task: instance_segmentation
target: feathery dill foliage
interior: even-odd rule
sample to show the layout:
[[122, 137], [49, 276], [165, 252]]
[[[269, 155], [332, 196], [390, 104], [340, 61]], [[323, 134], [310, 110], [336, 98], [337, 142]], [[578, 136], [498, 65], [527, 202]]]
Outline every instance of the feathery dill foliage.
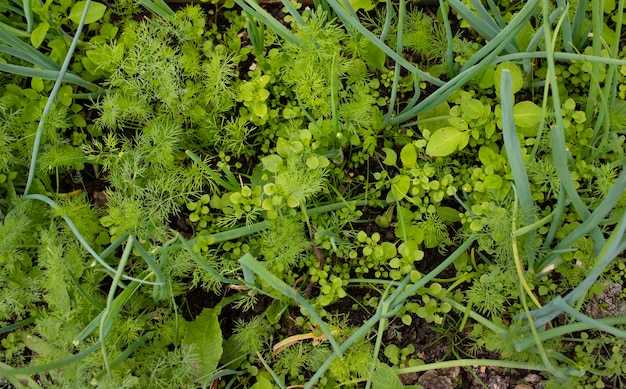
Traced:
[[[231, 56], [206, 49], [205, 26], [205, 16], [199, 6], [190, 6], [181, 10], [171, 19], [156, 18], [149, 21], [129, 22], [125, 25], [122, 42], [127, 49], [125, 56], [118, 59], [118, 64], [106, 83], [109, 88], [106, 96], [93, 105], [101, 113], [94, 123], [101, 128], [115, 129], [129, 127], [139, 129], [153, 118], [164, 114], [170, 118], [180, 118], [192, 134], [202, 129], [215, 114], [229, 111], [234, 105], [235, 92], [231, 84], [235, 75]], [[206, 142], [212, 139], [202, 139]]]
[[239, 348], [243, 354], [253, 353], [262, 351], [266, 348], [272, 332], [272, 327], [268, 321], [262, 316], [256, 316], [246, 323], [243, 319], [238, 319], [235, 325], [233, 337]]
[[[107, 194], [108, 213], [101, 221], [109, 229], [113, 239], [129, 232], [137, 233], [141, 239], [164, 237], [166, 220], [210, 183], [210, 176], [195, 163], [187, 163], [184, 150], [188, 148], [209, 153], [214, 147], [238, 155], [246, 151], [246, 140], [254, 128], [249, 127], [246, 119], [223, 119], [234, 106], [235, 89], [231, 84], [235, 74], [231, 57], [206, 49], [205, 16], [199, 6], [190, 6], [183, 9], [170, 19], [155, 19], [138, 22], [127, 22], [121, 39], [127, 50], [123, 57], [112, 59], [118, 62], [107, 82], [108, 92], [93, 106], [100, 113], [93, 124], [108, 134], [101, 140], [97, 139], [84, 148], [91, 162], [101, 164], [110, 184]], [[132, 138], [127, 137], [129, 130], [135, 133]]]
[[307, 166], [307, 157], [314, 154], [306, 152], [287, 158], [285, 169], [275, 176], [275, 184], [285, 193], [285, 197], [294, 199], [297, 205], [303, 205], [312, 197], [323, 189], [326, 182], [327, 169], [321, 167], [317, 167], [312, 169]]
[[264, 258], [270, 269], [276, 272], [281, 273], [288, 271], [302, 259], [306, 250], [310, 248], [311, 244], [306, 236], [303, 223], [292, 218], [282, 217], [268, 222], [270, 227], [262, 233], [257, 243], [260, 253]]
[[546, 156], [535, 160], [528, 161], [527, 166], [527, 171], [530, 182], [534, 184], [539, 191], [535, 193], [535, 197], [540, 196], [543, 200], [543, 193], [545, 193], [545, 198], [550, 199], [558, 197], [560, 186], [560, 181], [554, 165], [550, 156]]
[[324, 362], [333, 352], [325, 345], [317, 344], [315, 345], [310, 342], [300, 342], [284, 349], [276, 357], [274, 364], [276, 371], [289, 377], [291, 382], [297, 381], [304, 382], [304, 372], [314, 372], [321, 367]]
[[331, 113], [330, 85], [333, 69], [332, 65], [333, 59], [338, 56], [337, 60], [339, 74], [343, 75], [351, 65], [349, 58], [344, 58], [340, 56], [344, 51], [345, 44], [349, 37], [345, 31], [335, 23], [328, 22], [326, 14], [321, 11], [311, 14], [305, 25], [297, 25], [295, 35], [302, 40], [302, 45], [284, 44], [284, 55], [292, 59], [286, 67], [283, 79], [287, 83], [294, 86], [295, 95], [299, 102], [307, 108], [313, 117], [328, 117]]
[[375, 127], [379, 123], [380, 111], [376, 105], [376, 100], [371, 94], [367, 85], [371, 78], [363, 57], [367, 49], [368, 41], [358, 34], [351, 36], [335, 20], [329, 21], [325, 12], [319, 10], [307, 16], [306, 24], [294, 26], [295, 34], [301, 41], [302, 45], [285, 44], [281, 53], [287, 60], [283, 61], [285, 68], [281, 79], [293, 89], [296, 100], [313, 118], [329, 118], [332, 113], [332, 101], [331, 97], [333, 78], [336, 78], [338, 95], [333, 97], [340, 101], [339, 119], [356, 134], [359, 129]]
[[510, 269], [504, 269], [495, 265], [490, 267], [488, 271], [473, 282], [471, 287], [467, 292], [467, 297], [469, 304], [475, 307], [481, 313], [491, 316], [499, 316], [506, 310], [509, 300], [517, 295], [515, 285], [515, 280]]
[[38, 272], [34, 271], [32, 258], [36, 247], [33, 243], [38, 237], [37, 230], [39, 222], [38, 213], [43, 213], [42, 207], [31, 202], [19, 201], [8, 214], [0, 219], [0, 302], [0, 323], [7, 324], [27, 317], [32, 304], [40, 300], [43, 291], [41, 286], [42, 280]]
[[15, 154], [17, 150], [16, 143], [16, 134], [9, 130], [14, 130], [16, 124], [21, 123], [17, 115], [17, 114], [9, 112], [6, 107], [0, 104], [0, 171], [6, 171], [12, 167], [16, 162]]

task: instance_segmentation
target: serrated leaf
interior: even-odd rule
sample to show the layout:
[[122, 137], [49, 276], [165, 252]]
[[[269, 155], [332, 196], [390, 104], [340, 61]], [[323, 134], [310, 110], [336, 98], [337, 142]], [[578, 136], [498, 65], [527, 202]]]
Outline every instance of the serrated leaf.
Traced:
[[426, 153], [431, 156], [436, 157], [443, 157], [452, 154], [454, 151], [463, 149], [469, 143], [469, 132], [461, 131], [453, 127], [444, 127], [433, 133], [426, 147]]
[[403, 389], [404, 387], [402, 383], [396, 374], [391, 367], [381, 362], [376, 368], [372, 376], [372, 389]]
[[44, 39], [49, 29], [50, 25], [46, 22], [42, 22], [32, 31], [30, 39], [31, 43], [34, 48], [38, 48], [40, 46]]
[[[97, 21], [104, 16], [107, 7], [103, 4], [96, 2], [91, 2], [87, 14], [85, 21], [85, 24], [89, 24]], [[79, 1], [75, 3], [70, 12], [69, 19], [73, 22], [77, 24], [79, 23], [86, 5], [87, 1]]]
[[193, 346], [192, 353], [198, 360], [198, 376], [203, 377], [212, 374], [216, 369], [223, 351], [222, 344], [223, 340], [218, 318], [220, 311], [218, 308], [205, 308], [187, 327], [183, 342], [186, 346]]

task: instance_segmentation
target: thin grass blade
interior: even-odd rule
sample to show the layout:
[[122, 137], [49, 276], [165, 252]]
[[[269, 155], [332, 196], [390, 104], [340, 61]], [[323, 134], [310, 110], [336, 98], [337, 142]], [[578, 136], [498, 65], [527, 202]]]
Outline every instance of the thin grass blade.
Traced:
[[251, 14], [282, 38], [287, 42], [296, 45], [300, 45], [299, 39], [289, 30], [255, 2], [248, 0], [234, 0], [243, 10]]
[[[5, 63], [0, 63], [0, 72], [10, 73], [29, 78], [40, 78], [46, 80], [57, 80], [60, 71], [54, 70], [31, 68], [23, 66]], [[86, 81], [82, 78], [72, 73], [66, 73], [63, 78], [64, 82], [75, 84], [91, 91], [98, 91], [102, 89], [99, 86], [90, 82]]]
[[[625, 212], [617, 226], [616, 226], [606, 244], [594, 261], [595, 265], [583, 281], [564, 297], [563, 300], [566, 304], [572, 305], [584, 295], [585, 295], [611, 262], [626, 249], [626, 239], [623, 238], [626, 231], [626, 214]], [[560, 308], [554, 299], [541, 308], [530, 312], [534, 320], [535, 327], [539, 328], [563, 312], [562, 308]], [[524, 314], [519, 314], [518, 317]]]
[[[115, 274], [115, 269], [106, 263], [95, 251], [78, 230], [70, 218], [65, 215], [61, 215], [81, 244], [94, 258], [101, 265], [111, 274]], [[24, 195], [22, 198], [42, 201], [51, 206], [53, 209], [58, 210], [59, 206], [51, 199], [44, 195], [37, 194]], [[153, 285], [158, 285], [158, 283], [143, 280], [124, 275], [123, 274], [123, 279]]]
[[312, 306], [308, 302], [305, 298], [301, 296], [298, 292], [273, 274], [268, 270], [249, 253], [247, 253], [239, 259], [241, 265], [250, 269], [260, 277], [271, 285], [276, 290], [286, 296], [297, 301], [298, 304], [307, 311], [316, 325], [318, 325], [330, 343], [336, 355], [341, 358], [343, 354], [339, 347], [339, 345], [331, 332]]
[[23, 0], [22, 3], [23, 3], [23, 7], [24, 15], [26, 19], [27, 23], [27, 32], [30, 33], [32, 32], [34, 23], [33, 18], [33, 14], [30, 0]]
[[[477, 15], [459, 0], [448, 0], [449, 5], [460, 15], [462, 19], [468, 23], [478, 33], [487, 41], [491, 41], [497, 37], [502, 31], [500, 28], [480, 2], [473, 0], [471, 1], [480, 15]], [[509, 53], [514, 53], [519, 51], [515, 42], [513, 41], [507, 44], [504, 50]]]
[[139, 0], [139, 4], [140, 4], [152, 12], [160, 16], [160, 17], [167, 18], [172, 16], [176, 13], [169, 7], [165, 1], [161, 0]]
[[352, 26], [368, 40], [395, 61], [399, 62], [403, 67], [412, 73], [418, 73], [420, 77], [434, 85], [441, 86], [445, 83], [425, 72], [421, 71], [395, 51], [390, 48], [371, 32], [362, 25], [359, 20], [350, 15], [337, 0], [328, 0], [329, 5], [333, 8], [339, 19], [346, 25]]
[[15, 29], [1, 22], [0, 23], [0, 40], [21, 53], [19, 58], [23, 59], [28, 62], [49, 70], [60, 70], [61, 66], [44, 54], [40, 52], [29, 44], [19, 39]]
[[[585, 43], [588, 37], [590, 30], [590, 26], [585, 29], [585, 23], [587, 19], [586, 8], [587, 10], [587, 0], [578, 0], [572, 24], [572, 30], [573, 42], [574, 46], [578, 51], [582, 50]], [[622, 10], [623, 8], [617, 8]]]
[[503, 139], [509, 162], [512, 171], [520, 205], [523, 212], [533, 212], [534, 206], [531, 190], [520, 145], [515, 127], [513, 111], [513, 107], [512, 76], [510, 71], [506, 69], [502, 71], [501, 80], [501, 87], [500, 91], [502, 112], [502, 123]]

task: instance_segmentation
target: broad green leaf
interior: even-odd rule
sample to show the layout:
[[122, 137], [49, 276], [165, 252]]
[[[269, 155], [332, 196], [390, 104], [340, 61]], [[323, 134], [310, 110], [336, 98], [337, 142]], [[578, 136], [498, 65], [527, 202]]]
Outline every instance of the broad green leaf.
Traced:
[[453, 127], [444, 127], [433, 133], [426, 147], [426, 153], [431, 156], [436, 157], [443, 157], [452, 154], [454, 151], [463, 149], [468, 144], [470, 135], [468, 131], [461, 131]]
[[34, 48], [38, 48], [40, 46], [44, 39], [49, 29], [50, 25], [46, 22], [43, 22], [38, 25], [38, 27], [33, 30], [30, 37], [31, 43]]
[[493, 160], [494, 152], [490, 147], [482, 145], [479, 150], [478, 155], [480, 161], [483, 165], [488, 166], [493, 162]]
[[369, 11], [373, 9], [377, 3], [376, 1], [370, 0], [350, 0], [350, 3], [354, 10], [357, 11], [362, 8], [364, 11]]
[[408, 192], [411, 184], [411, 180], [408, 176], [404, 175], [399, 175], [394, 177], [391, 181], [391, 189], [387, 197], [387, 201], [392, 201], [399, 200], [403, 199]]
[[480, 72], [478, 77], [479, 81], [478, 86], [483, 89], [487, 89], [490, 88], [494, 86], [494, 81], [495, 67], [493, 66], [487, 66], [484, 70]]
[[375, 68], [382, 71], [384, 67], [386, 59], [386, 54], [373, 43], [371, 41], [367, 41], [363, 55], [363, 59], [369, 64]]
[[516, 35], [515, 40], [520, 50], [525, 51], [535, 33], [535, 30], [532, 25], [529, 21], [527, 21], [521, 31]]
[[320, 165], [317, 157], [313, 155], [312, 155], [308, 157], [306, 161], [306, 164], [309, 169], [315, 169]]
[[266, 116], [268, 109], [267, 110], [267, 105], [263, 104], [255, 104], [253, 110], [254, 114], [259, 117], [262, 118], [263, 118]]
[[416, 225], [408, 222], [402, 223], [399, 222], [394, 230], [394, 235], [400, 239], [409, 239], [405, 243], [407, 248], [410, 253], [414, 253], [419, 251], [419, 246], [424, 240], [424, 230], [420, 228]]
[[403, 164], [403, 168], [410, 168], [415, 166], [417, 161], [417, 151], [415, 147], [411, 144], [406, 144], [402, 149], [400, 154], [400, 158]]
[[514, 105], [513, 112], [515, 125], [517, 127], [518, 132], [526, 136], [535, 136], [537, 132], [537, 126], [541, 119], [542, 109], [534, 103], [530, 101], [523, 101]]
[[250, 389], [273, 389], [274, 387], [271, 382], [271, 381], [264, 377], [259, 377], [258, 376], [257, 381], [254, 385], [252, 385]]
[[[107, 7], [103, 4], [96, 2], [91, 2], [87, 14], [85, 21], [85, 24], [89, 24], [97, 21], [104, 16]], [[75, 3], [70, 12], [69, 19], [73, 22], [77, 24], [79, 23], [86, 5], [86, 1], [79, 1]]]
[[418, 117], [420, 122], [419, 127], [423, 132], [423, 129], [430, 129], [432, 133], [433, 131], [448, 125], [448, 119], [450, 116], [450, 107], [447, 101], [444, 100], [443, 102], [434, 107], [434, 108], [423, 113]]
[[277, 173], [282, 165], [283, 161], [281, 157], [273, 154], [262, 158], [262, 163], [266, 170], [272, 173]]
[[382, 163], [388, 166], [396, 166], [397, 160], [397, 155], [395, 151], [389, 148], [384, 147], [386, 148], [381, 149], [385, 152], [385, 158]]
[[395, 257], [397, 254], [397, 250], [396, 245], [390, 242], [382, 242], [381, 246], [383, 250], [383, 256], [385, 259], [389, 259]]
[[615, 0], [604, 0], [604, 12], [605, 14], [609, 14], [616, 8], [616, 4]]
[[391, 367], [381, 362], [376, 368], [372, 376], [372, 389], [403, 389], [404, 387], [402, 383], [396, 374]]
[[436, 210], [437, 214], [446, 222], [449, 223], [461, 221], [460, 212], [454, 208], [442, 206], [438, 206]]
[[502, 187], [503, 183], [503, 178], [498, 175], [494, 174], [490, 174], [485, 178], [484, 183], [485, 188], [489, 190], [498, 189]]
[[223, 340], [218, 318], [220, 309], [214, 308], [205, 308], [192, 322], [188, 324], [183, 343], [189, 346], [193, 346], [192, 353], [198, 360], [198, 377], [208, 376], [215, 371], [223, 351], [222, 344]]
[[480, 100], [475, 99], [471, 99], [463, 102], [461, 105], [463, 112], [463, 117], [467, 119], [473, 120], [480, 119], [484, 114], [484, 107]]
[[514, 94], [520, 90], [521, 90], [524, 81], [522, 71], [519, 66], [512, 62], [506, 61], [498, 65], [494, 74], [494, 85], [497, 96], [500, 97], [500, 88], [502, 72], [504, 69], [511, 71], [512, 81], [512, 93]]

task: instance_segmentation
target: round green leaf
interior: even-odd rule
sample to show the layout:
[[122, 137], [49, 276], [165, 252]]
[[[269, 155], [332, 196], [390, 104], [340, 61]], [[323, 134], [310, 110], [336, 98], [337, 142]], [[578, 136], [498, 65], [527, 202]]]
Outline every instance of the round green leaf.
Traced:
[[[85, 24], [89, 24], [97, 21], [104, 16], [107, 7], [103, 4], [96, 2], [91, 2], [87, 14], [85, 21]], [[87, 1], [79, 1], [75, 3], [70, 12], [69, 19], [73, 22], [77, 24], [79, 23], [85, 8]]]
[[499, 98], [500, 94], [500, 88], [502, 72], [504, 69], [511, 71], [512, 81], [512, 93], [514, 94], [522, 89], [523, 83], [523, 75], [521, 70], [519, 66], [512, 62], [508, 61], [502, 63], [498, 65], [494, 74], [494, 85], [496, 93]]
[[309, 156], [306, 160], [306, 164], [309, 169], [315, 169], [319, 166], [319, 162], [317, 157], [312, 155], [313, 156]]
[[484, 112], [484, 107], [480, 100], [475, 99], [471, 99], [466, 101], [462, 102], [461, 107], [463, 111], [463, 117], [467, 119], [474, 120], [479, 119], [483, 116]]
[[254, 114], [259, 117], [262, 118], [266, 116], [267, 112], [267, 105], [263, 104], [255, 104], [253, 110]]
[[470, 135], [469, 132], [464, 132], [452, 127], [444, 127], [433, 133], [426, 147], [426, 153], [431, 156], [436, 157], [442, 157], [451, 154], [458, 149], [461, 150], [468, 144]]
[[277, 173], [280, 168], [281, 167], [283, 162], [281, 157], [277, 155], [269, 155], [267, 156], [262, 158], [262, 162], [266, 170], [272, 173]]
[[513, 111], [514, 117], [514, 122], [519, 132], [526, 136], [535, 136], [537, 132], [537, 126], [541, 119], [542, 109], [534, 103], [530, 101], [523, 101], [514, 105]]

